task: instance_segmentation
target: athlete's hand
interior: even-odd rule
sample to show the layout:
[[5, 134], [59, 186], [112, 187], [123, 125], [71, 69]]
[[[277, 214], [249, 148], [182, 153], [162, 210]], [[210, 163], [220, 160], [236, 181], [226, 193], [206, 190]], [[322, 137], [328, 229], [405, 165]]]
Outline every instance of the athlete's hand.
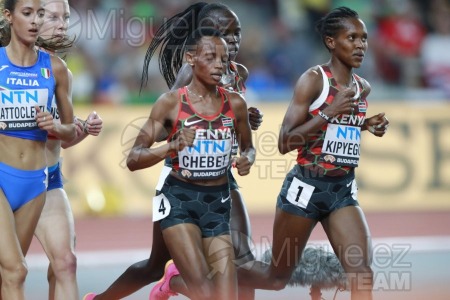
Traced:
[[349, 114], [353, 112], [358, 105], [357, 100], [352, 98], [355, 96], [355, 91], [351, 88], [346, 88], [346, 89], [339, 91], [335, 96], [332, 103], [326, 108], [322, 111], [328, 116], [333, 117], [337, 116], [341, 114]]
[[241, 157], [234, 157], [232, 163], [233, 167], [236, 167], [237, 170], [239, 175], [242, 176], [248, 175], [250, 173], [250, 169], [252, 165], [247, 156], [243, 155], [239, 156]]
[[76, 133], [77, 136], [81, 136], [83, 132], [84, 128], [85, 121], [82, 120], [76, 117], [74, 117], [74, 121]]
[[195, 139], [196, 129], [195, 127], [184, 127], [184, 128], [179, 131], [178, 131], [176, 139], [171, 143], [173, 143], [171, 148], [176, 151], [182, 151], [185, 147], [189, 147], [193, 146], [193, 143]]
[[382, 137], [386, 132], [389, 126], [389, 122], [384, 112], [383, 112], [376, 115], [366, 119], [364, 124], [365, 128], [366, 129], [373, 134], [378, 137]]
[[254, 107], [249, 107], [248, 110], [249, 122], [252, 130], [257, 130], [261, 124], [262, 122], [263, 113], [258, 110], [258, 109]]
[[103, 122], [100, 116], [94, 111], [89, 114], [89, 115], [85, 123], [84, 131], [88, 134], [95, 136], [99, 135], [102, 129], [102, 126]]
[[43, 130], [50, 131], [48, 132], [54, 131], [55, 127], [55, 125], [53, 121], [53, 117], [51, 113], [46, 111], [41, 111], [39, 107], [40, 106], [35, 106], [36, 112], [36, 114], [35, 119], [39, 128]]

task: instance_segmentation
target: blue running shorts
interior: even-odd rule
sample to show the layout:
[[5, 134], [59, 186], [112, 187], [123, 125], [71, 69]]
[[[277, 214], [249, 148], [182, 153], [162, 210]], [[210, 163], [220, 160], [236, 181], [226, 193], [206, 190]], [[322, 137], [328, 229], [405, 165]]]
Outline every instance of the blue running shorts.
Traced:
[[0, 163], [0, 188], [5, 195], [13, 211], [17, 210], [24, 205], [46, 191], [47, 187], [47, 168], [36, 170], [22, 170], [14, 168], [3, 163]]
[[48, 184], [47, 191], [53, 190], [54, 189], [63, 188], [63, 179], [60, 167], [60, 163], [59, 162], [54, 165], [49, 167], [48, 168]]

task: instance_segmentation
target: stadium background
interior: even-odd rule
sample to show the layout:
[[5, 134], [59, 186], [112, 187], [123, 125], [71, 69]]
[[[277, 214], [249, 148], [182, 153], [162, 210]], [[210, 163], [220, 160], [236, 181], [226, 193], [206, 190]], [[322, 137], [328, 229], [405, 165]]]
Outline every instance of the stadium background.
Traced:
[[[237, 60], [249, 68], [247, 102], [264, 112], [264, 122], [253, 138], [258, 152], [256, 162], [249, 177], [237, 177], [258, 236], [270, 236], [275, 202], [283, 178], [294, 162], [295, 152], [280, 156], [276, 145], [279, 127], [292, 94], [292, 87], [299, 75], [312, 65], [326, 62], [328, 55], [313, 27], [314, 21], [335, 6], [346, 5], [358, 11], [369, 31], [369, 48], [362, 68], [354, 71], [371, 82], [372, 92], [369, 98], [368, 116], [384, 111], [391, 122], [388, 133], [381, 140], [367, 133], [363, 134], [361, 167], [357, 171], [360, 203], [368, 215], [373, 232], [378, 233], [376, 226], [386, 226], [382, 220], [392, 220], [389, 224], [406, 230], [388, 228], [379, 232], [380, 237], [419, 236], [439, 236], [440, 240], [433, 249], [450, 261], [448, 244], [450, 209], [450, 55], [441, 52], [450, 42], [450, 10], [448, 1], [391, 0], [353, 1], [311, 0], [247, 0], [243, 1], [225, 1], [239, 16], [243, 28], [241, 49]], [[140, 127], [146, 119], [157, 96], [167, 90], [159, 72], [156, 58], [151, 63], [149, 82], [139, 96], [140, 78], [145, 51], [154, 31], [162, 21], [195, 1], [160, 0], [150, 1], [128, 0], [71, 0], [71, 32], [75, 36], [76, 47], [66, 55], [67, 62], [74, 75], [74, 108], [76, 115], [84, 118], [93, 110], [97, 111], [104, 121], [103, 131], [99, 137], [89, 137], [83, 143], [63, 151], [63, 172], [66, 179], [65, 188], [69, 196], [77, 223], [78, 252], [81, 257], [88, 251], [121, 249], [126, 252], [151, 247], [151, 201], [161, 166], [134, 172], [126, 169], [125, 160]], [[34, 240], [31, 250], [31, 264], [42, 279], [44, 271], [43, 252]], [[114, 272], [116, 278], [131, 260], [132, 255]], [[420, 231], [431, 218], [435, 227]], [[327, 238], [320, 232], [312, 237], [321, 240]], [[106, 279], [98, 289], [104, 288], [113, 281]], [[82, 259], [79, 273], [87, 272]], [[450, 292], [447, 287], [440, 285], [443, 295]], [[120, 243], [125, 241], [129, 249]]]
[[[314, 22], [332, 7], [346, 5], [358, 11], [367, 26], [369, 33], [369, 48], [362, 69], [354, 70], [372, 84], [372, 93], [369, 98], [369, 115], [384, 111], [391, 120], [391, 128], [383, 140], [364, 134], [361, 166], [358, 170], [361, 201], [367, 210], [437, 210], [450, 208], [450, 202], [446, 197], [450, 188], [450, 97], [449, 82], [438, 85], [433, 80], [432, 63], [427, 64], [429, 48], [430, 40], [450, 38], [450, 21], [438, 23], [440, 12], [449, 12], [449, 2], [439, 0], [429, 1], [402, 0], [386, 1], [351, 1], [262, 0], [258, 1], [224, 1], [239, 15], [242, 25], [242, 42], [238, 60], [249, 68], [247, 101], [261, 109], [265, 115], [261, 129], [253, 134], [258, 153], [258, 159], [249, 177], [238, 178], [251, 212], [271, 212], [282, 179], [291, 166], [295, 153], [280, 156], [276, 148], [278, 130], [292, 93], [292, 87], [299, 75], [312, 65], [325, 62], [329, 56], [314, 29]], [[150, 201], [159, 173], [158, 167], [132, 173], [125, 168], [124, 161], [142, 122], [146, 119], [156, 98], [167, 89], [159, 72], [156, 58], [151, 62], [149, 83], [139, 96], [140, 79], [145, 51], [153, 33], [162, 20], [181, 10], [194, 1], [92, 1], [82, 0], [72, 2], [71, 32], [76, 38], [76, 48], [65, 56], [74, 76], [74, 99], [75, 113], [82, 118], [95, 108], [104, 120], [104, 130], [100, 137], [87, 139], [79, 145], [63, 152], [63, 172], [68, 181], [66, 187], [77, 217], [92, 214], [107, 215], [137, 215], [150, 213]], [[439, 69], [442, 81], [449, 79], [450, 65], [445, 65], [450, 58], [442, 57]]]

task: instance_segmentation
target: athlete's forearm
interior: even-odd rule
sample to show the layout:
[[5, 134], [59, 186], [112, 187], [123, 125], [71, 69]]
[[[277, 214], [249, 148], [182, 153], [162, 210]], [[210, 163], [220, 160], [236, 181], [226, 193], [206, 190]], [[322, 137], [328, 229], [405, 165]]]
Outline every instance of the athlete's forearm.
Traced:
[[127, 161], [127, 166], [130, 171], [133, 171], [148, 168], [153, 166], [165, 159], [170, 153], [174, 151], [174, 147], [172, 143], [167, 143], [159, 147], [149, 148], [145, 148], [141, 146], [136, 146], [132, 148], [128, 156]]
[[89, 134], [86, 129], [86, 121], [81, 119], [77, 117], [76, 116], [74, 120], [76, 127], [76, 136], [73, 140], [69, 142], [63, 141], [61, 143], [61, 148], [66, 149], [75, 145], [79, 143], [85, 139]]
[[76, 135], [76, 130], [75, 125], [74, 123], [71, 123], [67, 124], [55, 124], [54, 131], [53, 129], [50, 133], [63, 142], [70, 142], [75, 139]]

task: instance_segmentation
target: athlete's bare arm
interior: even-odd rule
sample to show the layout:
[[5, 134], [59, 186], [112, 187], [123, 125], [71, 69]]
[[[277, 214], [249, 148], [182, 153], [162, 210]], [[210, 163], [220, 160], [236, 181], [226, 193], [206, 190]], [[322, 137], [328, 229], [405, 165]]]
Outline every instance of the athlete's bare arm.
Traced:
[[236, 167], [238, 170], [239, 175], [243, 176], [249, 174], [252, 165], [255, 159], [256, 151], [253, 145], [252, 140], [251, 130], [249, 122], [246, 103], [242, 96], [238, 93], [230, 92], [230, 99], [233, 111], [235, 115], [236, 119], [236, 131], [237, 137], [239, 144], [241, 155], [236, 161]]
[[55, 97], [60, 118], [60, 124], [54, 123], [53, 129], [50, 129], [49, 132], [61, 140], [69, 142], [73, 140], [76, 135], [76, 131], [73, 119], [72, 96], [72, 75], [68, 69], [64, 61], [57, 57], [52, 55], [51, 59], [52, 67], [56, 83], [55, 92]]
[[[322, 75], [317, 67], [313, 67], [308, 70], [300, 77], [295, 86], [293, 98], [290, 103], [284, 118], [280, 131], [278, 145], [280, 153], [285, 154], [304, 145], [327, 122], [324, 118], [317, 116], [308, 121], [307, 120], [309, 108], [313, 100], [317, 99], [322, 91], [323, 83]], [[343, 113], [350, 113], [353, 103], [350, 98], [354, 96], [355, 92], [348, 88], [337, 93], [333, 102], [322, 112], [331, 118]]]
[[174, 124], [179, 110], [179, 101], [177, 91], [164, 93], [155, 103], [152, 109], [149, 117], [141, 129], [129, 154], [127, 160], [127, 166], [132, 171], [150, 167], [165, 159], [168, 155], [176, 151], [181, 150], [186, 146], [191, 146], [195, 136], [195, 128], [186, 128], [177, 133], [177, 138], [160, 146], [154, 147], [150, 147], [159, 139], [157, 139], [162, 133], [171, 128], [166, 128], [164, 124]]

